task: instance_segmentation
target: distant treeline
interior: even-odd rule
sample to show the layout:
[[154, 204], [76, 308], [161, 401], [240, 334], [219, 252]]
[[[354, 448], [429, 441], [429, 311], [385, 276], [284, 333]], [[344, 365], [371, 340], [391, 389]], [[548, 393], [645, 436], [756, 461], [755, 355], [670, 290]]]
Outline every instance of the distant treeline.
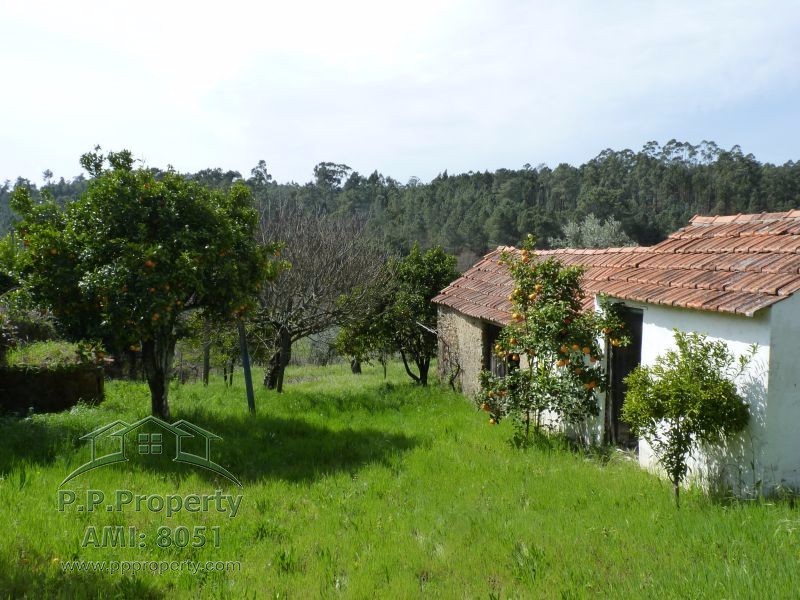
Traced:
[[[620, 221], [627, 235], [640, 244], [653, 244], [686, 223], [695, 214], [729, 214], [766, 211], [781, 211], [800, 207], [800, 162], [791, 161], [781, 165], [762, 163], [736, 146], [726, 151], [710, 141], [694, 145], [673, 140], [662, 146], [652, 141], [637, 152], [605, 150], [595, 158], [577, 167], [563, 163], [552, 169], [544, 165], [453, 175], [443, 172], [427, 184], [413, 178], [404, 184], [376, 172], [366, 177], [341, 164], [326, 162], [314, 167], [314, 181], [304, 184], [274, 182], [262, 160], [245, 178], [239, 172], [208, 169], [187, 176], [214, 187], [228, 188], [235, 180], [245, 179], [262, 209], [268, 211], [279, 202], [287, 202], [299, 208], [330, 213], [356, 214], [368, 220], [370, 229], [392, 249], [403, 253], [416, 241], [423, 247], [442, 245], [448, 252], [459, 255], [462, 266], [496, 245], [517, 243], [532, 232], [544, 248], [562, 235], [563, 228], [569, 221], [580, 222], [591, 213], [602, 220], [613, 218]], [[46, 191], [62, 204], [78, 197], [85, 189], [88, 181], [82, 175], [70, 181], [49, 179], [40, 189], [23, 178], [0, 186], [0, 234], [9, 230], [13, 217], [8, 206], [8, 196], [15, 185], [26, 185], [40, 193]]]

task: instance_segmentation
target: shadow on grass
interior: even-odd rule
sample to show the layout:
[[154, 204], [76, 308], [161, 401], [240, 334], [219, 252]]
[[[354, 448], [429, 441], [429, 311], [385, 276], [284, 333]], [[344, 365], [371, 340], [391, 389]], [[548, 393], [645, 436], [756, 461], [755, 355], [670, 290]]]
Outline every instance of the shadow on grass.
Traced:
[[302, 419], [270, 416], [230, 417], [191, 409], [182, 411], [183, 417], [223, 438], [212, 447], [213, 460], [227, 468], [243, 483], [267, 479], [278, 479], [295, 482], [310, 481], [322, 476], [339, 472], [353, 472], [368, 464], [391, 464], [398, 454], [418, 446], [418, 440], [413, 437], [372, 428], [334, 429], [310, 423]]
[[[310, 423], [301, 418], [264, 415], [249, 416], [246, 412], [226, 415], [191, 406], [183, 406], [180, 417], [222, 438], [211, 442], [210, 458], [235, 475], [243, 484], [264, 479], [279, 479], [296, 482], [312, 480], [321, 476], [342, 471], [352, 472], [367, 464], [388, 464], [400, 453], [415, 447], [419, 441], [413, 437], [372, 428], [351, 428], [335, 429]], [[75, 460], [70, 462], [69, 471], [75, 468], [89, 455], [79, 451], [88, 444], [78, 439], [93, 429], [82, 422], [54, 422], [7, 418], [0, 421], [0, 438], [3, 442], [0, 451], [0, 474], [7, 474], [18, 463], [50, 464], [66, 453], [74, 453]], [[102, 468], [119, 470], [132, 469], [163, 474], [176, 482], [193, 473], [209, 481], [227, 482], [224, 478], [204, 469], [171, 462], [172, 454], [150, 462], [134, 459], [128, 462]]]
[[14, 468], [16, 462], [27, 461], [41, 465], [51, 464], [56, 457], [68, 452], [76, 452], [83, 443], [78, 438], [92, 430], [91, 426], [79, 420], [71, 421], [51, 421], [5, 416], [0, 418], [0, 475], [5, 475]]
[[64, 571], [60, 564], [48, 564], [32, 565], [23, 556], [18, 564], [12, 564], [5, 560], [0, 560], [0, 598], [52, 598], [57, 599], [96, 598], [143, 599], [157, 599], [165, 597], [165, 593], [156, 587], [156, 579], [151, 582], [139, 577], [119, 576], [97, 571]]

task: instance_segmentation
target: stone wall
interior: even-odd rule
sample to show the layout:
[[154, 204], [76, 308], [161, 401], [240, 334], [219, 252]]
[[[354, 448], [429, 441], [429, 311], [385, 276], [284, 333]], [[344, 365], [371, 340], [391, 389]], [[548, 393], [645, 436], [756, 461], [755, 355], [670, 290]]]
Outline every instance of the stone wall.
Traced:
[[33, 370], [18, 368], [8, 368], [0, 369], [0, 413], [27, 414], [31, 407], [35, 413], [62, 411], [76, 405], [79, 400], [91, 403], [102, 401], [104, 394], [104, 379], [102, 367], [88, 366], [64, 370]]
[[438, 323], [437, 327], [439, 336], [438, 365], [439, 380], [446, 382], [455, 376], [454, 384], [464, 394], [470, 396], [479, 389], [479, 375], [483, 365], [483, 342], [485, 334], [485, 327], [482, 321], [464, 315], [452, 309], [440, 305], [438, 309]]

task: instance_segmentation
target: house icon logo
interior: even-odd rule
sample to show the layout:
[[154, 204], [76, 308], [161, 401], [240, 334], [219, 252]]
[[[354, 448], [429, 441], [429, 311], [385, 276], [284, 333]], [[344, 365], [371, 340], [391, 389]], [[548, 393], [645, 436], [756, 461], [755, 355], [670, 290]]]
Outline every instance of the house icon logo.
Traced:
[[[153, 416], [149, 416], [130, 424], [118, 420], [103, 426], [79, 438], [89, 442], [91, 454], [90, 460], [73, 471], [60, 483], [59, 488], [72, 479], [86, 472], [112, 464], [129, 461], [132, 456], [165, 456], [174, 452], [173, 462], [188, 464], [203, 468], [223, 476], [242, 488], [241, 483], [235, 476], [222, 466], [211, 460], [211, 441], [221, 441], [222, 438], [183, 419], [170, 424]], [[115, 449], [98, 457], [98, 441], [110, 443]]]

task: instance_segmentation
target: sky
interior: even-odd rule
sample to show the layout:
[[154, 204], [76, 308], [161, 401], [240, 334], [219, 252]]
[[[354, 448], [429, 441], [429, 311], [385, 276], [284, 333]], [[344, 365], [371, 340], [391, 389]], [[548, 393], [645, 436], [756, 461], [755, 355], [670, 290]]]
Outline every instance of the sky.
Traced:
[[0, 0], [0, 181], [23, 176], [40, 184], [45, 168], [66, 180], [80, 173], [79, 156], [99, 144], [106, 150], [128, 149], [150, 167], [173, 166], [182, 173], [217, 167], [247, 173], [262, 158], [277, 181], [309, 181], [318, 162], [341, 162], [366, 175], [375, 170], [403, 182], [414, 176], [426, 182], [444, 170], [453, 173], [566, 162], [578, 165], [608, 148], [638, 150], [649, 140], [715, 141], [725, 149], [737, 144], [763, 162], [783, 163], [800, 157], [800, 3], [792, 1], [601, 1], [441, 1], [437, 0], [289, 2], [139, 0], [135, 2]]

